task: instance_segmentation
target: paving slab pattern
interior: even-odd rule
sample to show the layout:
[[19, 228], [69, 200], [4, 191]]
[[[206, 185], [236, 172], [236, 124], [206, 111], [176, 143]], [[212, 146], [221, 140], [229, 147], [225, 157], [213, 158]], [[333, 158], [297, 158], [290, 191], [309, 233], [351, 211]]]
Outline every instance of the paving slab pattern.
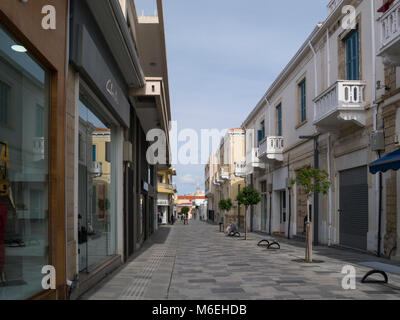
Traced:
[[[198, 221], [191, 221], [189, 225], [178, 224], [163, 227], [146, 243], [141, 252], [94, 288], [81, 297], [82, 299], [101, 300], [117, 299], [122, 300], [259, 300], [338, 299], [342, 300], [349, 299], [367, 300], [372, 299], [393, 299], [400, 300], [400, 276], [389, 275], [389, 285], [360, 283], [363, 276], [369, 269], [358, 264], [373, 261], [387, 263], [393, 263], [370, 255], [351, 250], [323, 247], [314, 247], [314, 259], [323, 260], [321, 264], [305, 264], [294, 262], [293, 260], [304, 258], [304, 243], [294, 240], [281, 239], [281, 250], [270, 250], [256, 246], [264, 235], [251, 233], [247, 242], [241, 238], [230, 238], [219, 232], [217, 226]], [[356, 290], [344, 290], [341, 285], [344, 276], [341, 272], [345, 265], [353, 265], [357, 272]]]

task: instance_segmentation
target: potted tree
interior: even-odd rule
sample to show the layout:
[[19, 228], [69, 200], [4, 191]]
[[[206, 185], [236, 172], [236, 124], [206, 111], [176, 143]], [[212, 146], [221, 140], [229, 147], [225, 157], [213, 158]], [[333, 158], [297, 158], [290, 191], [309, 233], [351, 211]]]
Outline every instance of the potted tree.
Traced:
[[[232, 209], [233, 205], [232, 201], [229, 197], [228, 199], [224, 199], [220, 200], [218, 205], [220, 210], [223, 212], [227, 213], [228, 212]], [[224, 225], [224, 229], [226, 226], [227, 225]], [[225, 222], [226, 222], [225, 218], [224, 221]]]
[[181, 213], [184, 217], [184, 221], [185, 225], [188, 218], [188, 214], [190, 210], [190, 208], [188, 207], [184, 207], [181, 209]]
[[292, 180], [292, 185], [296, 184], [304, 188], [305, 193], [307, 198], [307, 211], [306, 234], [306, 244], [305, 261], [309, 263], [313, 263], [312, 250], [312, 223], [310, 217], [310, 207], [313, 194], [315, 193], [319, 194], [322, 193], [326, 195], [330, 189], [331, 183], [329, 180], [329, 175], [327, 171], [306, 166], [304, 167], [296, 173], [296, 179]]
[[249, 239], [248, 238], [247, 221], [247, 217], [248, 207], [252, 205], [256, 205], [261, 201], [261, 197], [259, 192], [258, 192], [254, 189], [249, 187], [245, 187], [239, 194], [237, 197], [237, 199], [239, 203], [240, 206], [241, 204], [245, 206], [245, 240]]

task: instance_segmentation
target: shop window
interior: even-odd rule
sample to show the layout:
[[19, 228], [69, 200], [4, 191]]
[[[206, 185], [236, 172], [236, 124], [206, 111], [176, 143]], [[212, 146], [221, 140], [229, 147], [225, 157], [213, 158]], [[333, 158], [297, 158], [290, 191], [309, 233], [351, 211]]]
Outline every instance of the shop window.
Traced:
[[49, 265], [49, 184], [49, 152], [48, 148], [49, 102], [50, 89], [49, 82], [50, 76], [27, 51], [19, 52], [11, 49], [21, 43], [16, 43], [0, 26], [0, 74], [3, 81], [0, 81], [0, 299], [26, 299], [42, 291], [43, 266]]
[[44, 109], [41, 105], [37, 105], [36, 108], [36, 137], [43, 137], [44, 133]]
[[79, 185], [78, 214], [79, 218], [78, 225], [79, 251], [79, 270], [88, 272], [92, 271], [116, 254], [116, 221], [115, 198], [115, 176], [114, 172], [115, 160], [115, 144], [113, 140], [113, 129], [105, 124], [100, 118], [100, 107], [81, 100], [79, 103], [79, 116], [80, 148], [82, 155], [79, 157], [84, 160], [79, 162]]
[[0, 82], [0, 125], [4, 126], [8, 124], [8, 117], [9, 99], [9, 92], [10, 90], [8, 85], [1, 81]]

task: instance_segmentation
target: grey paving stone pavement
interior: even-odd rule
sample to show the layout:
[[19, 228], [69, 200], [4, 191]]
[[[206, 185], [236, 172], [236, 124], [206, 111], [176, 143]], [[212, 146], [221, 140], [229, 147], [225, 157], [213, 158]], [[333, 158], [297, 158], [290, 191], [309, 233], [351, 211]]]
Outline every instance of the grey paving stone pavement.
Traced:
[[[189, 225], [184, 225], [179, 222], [173, 226], [162, 226], [145, 245], [142, 250], [123, 266], [84, 295], [80, 299], [99, 300], [117, 299], [122, 300], [260, 300], [355, 299], [359, 300], [378, 299], [393, 299], [400, 300], [400, 276], [389, 275], [389, 284], [361, 284], [361, 278], [369, 269], [357, 264], [368, 261], [393, 262], [355, 251], [321, 246], [314, 248], [314, 259], [325, 261], [320, 264], [304, 264], [293, 261], [304, 257], [304, 243], [296, 240], [278, 239], [281, 243], [281, 250], [268, 250], [257, 246], [258, 241], [264, 238], [262, 234], [250, 233], [247, 242], [241, 238], [230, 238], [219, 232], [217, 226], [198, 221], [190, 221]], [[353, 265], [357, 272], [356, 290], [345, 290], [341, 287], [344, 275], [340, 272], [345, 265]]]

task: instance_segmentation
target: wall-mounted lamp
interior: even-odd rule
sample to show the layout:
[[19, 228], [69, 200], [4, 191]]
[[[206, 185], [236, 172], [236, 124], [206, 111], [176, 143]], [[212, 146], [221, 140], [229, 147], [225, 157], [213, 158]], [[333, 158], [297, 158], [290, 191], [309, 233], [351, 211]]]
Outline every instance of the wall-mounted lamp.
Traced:
[[376, 88], [377, 90], [384, 89], [387, 91], [389, 91], [391, 88], [390, 87], [386, 85], [382, 85], [382, 83], [379, 79], [376, 84]]

